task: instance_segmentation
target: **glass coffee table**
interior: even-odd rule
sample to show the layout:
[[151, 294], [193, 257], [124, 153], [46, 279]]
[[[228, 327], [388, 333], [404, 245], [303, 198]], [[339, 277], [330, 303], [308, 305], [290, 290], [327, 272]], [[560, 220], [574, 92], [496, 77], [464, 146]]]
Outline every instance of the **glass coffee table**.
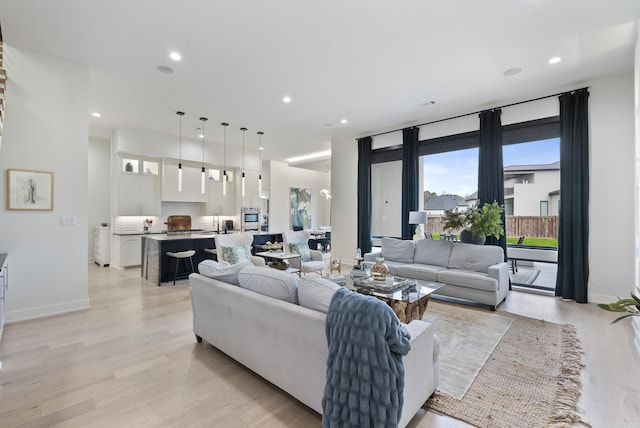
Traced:
[[445, 285], [434, 281], [430, 281], [408, 278], [394, 277], [394, 284], [388, 284], [383, 281], [378, 281], [374, 280], [370, 277], [360, 276], [345, 276], [346, 279], [335, 281], [347, 288], [360, 293], [373, 296], [387, 303], [394, 311], [401, 322], [408, 323], [413, 320], [421, 319], [427, 308], [430, 295]]

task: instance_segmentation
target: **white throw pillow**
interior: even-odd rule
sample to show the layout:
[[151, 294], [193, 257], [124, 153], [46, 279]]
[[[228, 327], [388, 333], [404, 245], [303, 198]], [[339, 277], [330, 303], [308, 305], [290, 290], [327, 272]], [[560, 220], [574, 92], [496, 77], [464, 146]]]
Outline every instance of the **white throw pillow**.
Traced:
[[298, 283], [298, 297], [299, 305], [311, 309], [325, 313], [327, 313], [332, 298], [337, 289], [341, 288], [340, 285], [326, 278], [301, 278]]
[[297, 292], [298, 282], [295, 275], [286, 272], [271, 268], [250, 265], [241, 270], [238, 276], [240, 287], [274, 298], [292, 303], [297, 304], [298, 300]]
[[244, 262], [234, 264], [230, 264], [226, 262], [217, 262], [213, 260], [205, 260], [198, 264], [198, 271], [201, 275], [234, 285], [239, 285], [238, 274], [244, 268], [252, 263]]

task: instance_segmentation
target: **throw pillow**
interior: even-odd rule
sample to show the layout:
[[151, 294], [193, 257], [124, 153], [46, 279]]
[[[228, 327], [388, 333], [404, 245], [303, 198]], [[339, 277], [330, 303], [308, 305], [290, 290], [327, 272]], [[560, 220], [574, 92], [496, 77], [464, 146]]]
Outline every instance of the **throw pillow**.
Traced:
[[223, 260], [231, 264], [234, 264], [242, 262], [251, 262], [251, 254], [248, 247], [244, 246], [240, 246], [236, 247], [222, 247]]
[[413, 263], [415, 247], [415, 244], [413, 240], [400, 240], [400, 239], [384, 237], [381, 244], [381, 256], [387, 261], [393, 261], [401, 263]]
[[298, 283], [298, 295], [299, 305], [311, 309], [325, 313], [327, 313], [331, 300], [337, 289], [341, 288], [341, 286], [335, 282], [325, 278], [310, 278], [302, 277]]
[[301, 257], [302, 262], [307, 262], [311, 260], [311, 255], [308, 243], [304, 242], [302, 243], [290, 243], [289, 245], [292, 252], [300, 255]]
[[298, 303], [297, 289], [298, 283], [295, 275], [278, 270], [265, 267], [251, 266], [244, 267], [238, 276], [240, 287], [277, 299], [296, 304]]
[[203, 260], [198, 266], [198, 271], [201, 275], [234, 285], [239, 285], [238, 274], [242, 269], [250, 264], [250, 262], [240, 262], [235, 264], [231, 264], [224, 262], [219, 263], [213, 260]]

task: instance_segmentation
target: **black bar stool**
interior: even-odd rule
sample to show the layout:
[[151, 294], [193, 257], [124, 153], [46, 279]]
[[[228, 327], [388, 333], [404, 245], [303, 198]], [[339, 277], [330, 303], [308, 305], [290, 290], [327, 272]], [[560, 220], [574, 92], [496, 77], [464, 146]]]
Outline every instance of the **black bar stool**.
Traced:
[[166, 255], [171, 258], [175, 258], [176, 259], [173, 284], [175, 285], [178, 274], [180, 260], [185, 260], [184, 265], [184, 272], [187, 273], [187, 267], [186, 260], [188, 257], [191, 267], [191, 273], [194, 273], [195, 271], [192, 258], [195, 254], [195, 250], [185, 250], [187, 251], [173, 252], [167, 252]]

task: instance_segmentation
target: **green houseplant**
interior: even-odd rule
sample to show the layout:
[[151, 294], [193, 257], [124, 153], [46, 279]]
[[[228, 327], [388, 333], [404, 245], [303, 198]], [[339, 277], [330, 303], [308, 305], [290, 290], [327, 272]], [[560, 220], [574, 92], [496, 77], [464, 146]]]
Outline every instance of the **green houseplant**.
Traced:
[[479, 203], [471, 207], [466, 212], [460, 212], [446, 211], [442, 219], [442, 225], [444, 229], [453, 230], [460, 230], [460, 238], [462, 242], [468, 242], [478, 244], [483, 244], [487, 236], [494, 236], [497, 240], [504, 234], [504, 230], [502, 222], [502, 216], [503, 208], [495, 201], [490, 204], [485, 202], [481, 207]]
[[631, 298], [624, 299], [620, 299], [614, 303], [604, 304], [598, 304], [597, 306], [602, 309], [613, 312], [627, 313], [623, 315], [612, 321], [612, 324], [616, 323], [624, 319], [629, 318], [635, 316], [640, 316], [640, 298], [637, 296], [640, 295], [640, 288], [636, 287], [636, 293], [631, 292]]

